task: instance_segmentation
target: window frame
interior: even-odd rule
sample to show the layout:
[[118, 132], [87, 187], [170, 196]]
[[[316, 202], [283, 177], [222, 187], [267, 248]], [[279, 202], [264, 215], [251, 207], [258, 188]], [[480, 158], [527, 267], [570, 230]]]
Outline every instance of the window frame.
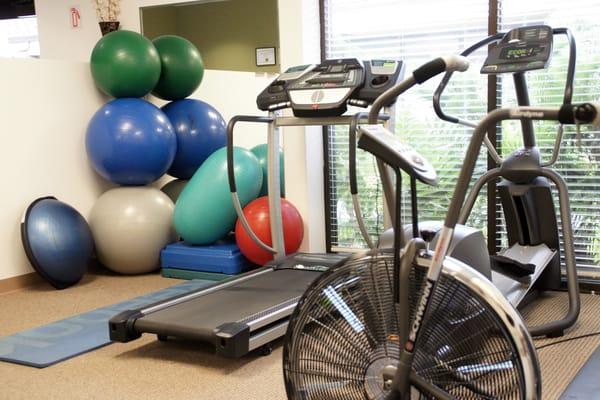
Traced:
[[[323, 127], [324, 184], [325, 182], [324, 202], [326, 248], [327, 252], [353, 250], [333, 245], [337, 239], [334, 235], [334, 224], [337, 217], [331, 207], [332, 201], [331, 197], [335, 195], [335, 187], [331, 187], [334, 182], [328, 177], [332, 172], [332, 165], [330, 165], [330, 135], [328, 127]], [[502, 89], [502, 78], [498, 76], [487, 76], [487, 112], [491, 111], [501, 105], [499, 93]], [[488, 240], [488, 251], [492, 254], [497, 252], [501, 248], [500, 234], [500, 227], [497, 217], [487, 218], [486, 228]], [[488, 36], [498, 33], [501, 22], [501, 0], [488, 0]], [[325, 10], [327, 0], [319, 0], [321, 60], [325, 60], [327, 52]], [[498, 216], [499, 200], [496, 193], [496, 182], [487, 185], [487, 195], [486, 212], [488, 216]], [[588, 287], [596, 288], [600, 287], [600, 264], [599, 269], [590, 273], [586, 270], [580, 270], [580, 281]], [[489, 139], [497, 148], [502, 139], [502, 131], [500, 125], [488, 132]], [[488, 169], [495, 167], [495, 163], [488, 154], [487, 161]]]
[[[329, 177], [331, 170], [329, 160], [329, 127], [322, 126], [323, 143], [324, 181], [325, 185], [324, 190], [324, 204], [326, 251], [330, 252], [343, 250], [344, 251], [352, 251], [356, 249], [334, 246], [333, 228], [333, 221], [335, 218], [331, 211], [331, 207], [332, 197], [335, 192], [332, 187]], [[326, 50], [325, 11], [325, 2], [329, 0], [318, 0], [319, 4], [320, 53], [321, 57], [321, 62], [326, 60], [327, 48]], [[488, 35], [493, 35], [498, 33], [499, 22], [498, 0], [488, 0]], [[498, 78], [491, 75], [487, 77], [487, 107], [488, 113], [498, 107], [497, 100]], [[498, 200], [495, 195], [496, 191], [496, 182], [491, 182], [487, 185], [487, 211], [488, 215], [495, 215], [497, 211]], [[497, 234], [497, 218], [487, 218], [487, 237], [492, 238], [496, 238]], [[493, 145], [497, 147], [498, 133], [497, 126], [488, 131], [488, 138]], [[487, 240], [488, 250], [491, 254], [500, 250], [498, 240]], [[494, 161], [488, 154], [487, 161], [487, 167], [490, 169], [496, 166]]]

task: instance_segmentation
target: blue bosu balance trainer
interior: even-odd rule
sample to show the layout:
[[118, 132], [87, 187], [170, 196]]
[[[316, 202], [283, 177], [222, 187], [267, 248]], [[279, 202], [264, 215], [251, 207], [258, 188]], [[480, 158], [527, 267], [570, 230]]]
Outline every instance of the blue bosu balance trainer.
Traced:
[[253, 267], [253, 264], [244, 257], [235, 243], [222, 241], [211, 245], [202, 246], [192, 245], [181, 242], [174, 243], [167, 246], [161, 251], [161, 258], [162, 276], [181, 279], [199, 279], [220, 280], [246, 271]]

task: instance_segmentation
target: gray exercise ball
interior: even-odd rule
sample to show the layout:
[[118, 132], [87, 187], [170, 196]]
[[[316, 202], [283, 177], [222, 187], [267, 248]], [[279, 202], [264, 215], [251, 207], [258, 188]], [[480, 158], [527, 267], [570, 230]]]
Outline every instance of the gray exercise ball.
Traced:
[[160, 263], [160, 251], [168, 244], [176, 240], [176, 234], [171, 223], [175, 205], [168, 196], [155, 187], [121, 187], [112, 189], [104, 193], [95, 203], [90, 214], [89, 223], [96, 246], [99, 261], [108, 268], [116, 272], [124, 274], [137, 274], [150, 272], [158, 268]]
[[176, 179], [169, 182], [163, 186], [160, 190], [166, 194], [175, 204], [180, 194], [183, 190], [185, 186], [188, 182], [188, 180]]

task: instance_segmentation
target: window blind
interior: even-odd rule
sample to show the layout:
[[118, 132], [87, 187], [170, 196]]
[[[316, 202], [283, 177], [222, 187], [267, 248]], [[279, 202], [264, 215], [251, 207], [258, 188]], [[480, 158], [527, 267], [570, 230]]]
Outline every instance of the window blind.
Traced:
[[[323, 0], [325, 57], [396, 58], [406, 62], [408, 73], [422, 63], [435, 56], [457, 52], [487, 35], [487, 21], [490, 4], [495, 2], [469, 0], [453, 1], [425, 0], [418, 3], [393, 0]], [[440, 185], [436, 188], [420, 188], [420, 219], [438, 219], [445, 214], [456, 176], [469, 135], [469, 130], [437, 120], [431, 108], [431, 95], [440, 79], [435, 79], [403, 96], [397, 104], [394, 125], [397, 134], [429, 159], [439, 171]], [[498, 0], [498, 30], [503, 31], [519, 26], [545, 23], [554, 27], [567, 26], [574, 33], [578, 46], [574, 102], [598, 101], [600, 96], [600, 22], [596, 17], [600, 12], [600, 3], [594, 0], [583, 0], [573, 4], [552, 0]], [[600, 254], [600, 132], [585, 126], [579, 135], [571, 126], [565, 132], [561, 154], [555, 166], [565, 178], [569, 186], [577, 260], [580, 270], [598, 271]], [[330, 186], [329, 209], [331, 217], [331, 243], [338, 247], [360, 247], [365, 246], [355, 225], [348, 185], [348, 158], [347, 133], [344, 128], [329, 129], [328, 137], [330, 174], [327, 178]], [[466, 119], [479, 120], [487, 108], [487, 87], [485, 78], [478, 74], [480, 63], [485, 56], [485, 50], [471, 57], [472, 68], [450, 84], [442, 103], [447, 112]], [[549, 70], [528, 73], [531, 102], [537, 105], [557, 105], [562, 101], [567, 54], [567, 40], [560, 36], [555, 39], [553, 58]], [[358, 151], [360, 194], [369, 231], [374, 238], [381, 232], [383, 225], [382, 195], [373, 159]], [[498, 145], [500, 153], [507, 154], [521, 145], [519, 126], [513, 123], [503, 123], [498, 130]], [[548, 123], [536, 123], [537, 140], [544, 157], [549, 157], [558, 126]], [[516, 104], [512, 79], [499, 77], [496, 98], [497, 106]], [[468, 224], [483, 228], [486, 223], [485, 197], [481, 195]], [[496, 243], [499, 248], [503, 243], [504, 223], [499, 202], [495, 218], [497, 226]], [[477, 174], [485, 170], [485, 157], [480, 157]]]
[[[441, 0], [416, 2], [384, 0], [365, 1], [353, 0], [324, 0], [324, 41], [326, 58], [355, 57], [360, 59], [383, 58], [399, 59], [405, 62], [407, 75], [425, 62], [442, 55], [453, 54], [487, 35], [488, 23], [488, 2], [479, 0], [460, 0], [449, 2]], [[394, 131], [406, 143], [412, 146], [430, 161], [438, 171], [440, 182], [436, 188], [419, 185], [419, 215], [421, 220], [441, 220], [445, 214], [472, 130], [442, 121], [435, 115], [432, 105], [432, 95], [442, 77], [437, 77], [400, 97], [395, 107]], [[329, 208], [331, 219], [331, 242], [334, 247], [361, 247], [365, 245], [355, 223], [348, 183], [348, 135], [347, 128], [329, 128], [328, 140], [329, 184], [330, 189]], [[487, 79], [477, 73], [486, 54], [484, 50], [470, 57], [473, 64], [469, 71], [455, 75], [442, 101], [445, 110], [462, 118], [477, 121], [483, 116], [487, 108]], [[382, 195], [375, 163], [370, 155], [358, 150], [358, 185], [361, 204], [368, 229], [374, 240], [383, 229]], [[483, 229], [487, 223], [484, 192], [474, 210], [471, 223]], [[407, 223], [410, 217], [408, 195], [407, 191], [402, 214]], [[486, 170], [486, 157], [480, 157], [477, 174]]]
[[[599, 101], [600, 95], [600, 19], [600, 3], [596, 0], [582, 0], [572, 3], [553, 0], [531, 0], [526, 2], [517, 0], [502, 0], [499, 9], [499, 29], [505, 31], [517, 26], [537, 24], [545, 24], [555, 27], [567, 27], [572, 31], [577, 43], [577, 62], [573, 102]], [[600, 253], [600, 132], [589, 127], [581, 127], [581, 135], [577, 135], [575, 127], [565, 127], [563, 145], [558, 161], [554, 166], [568, 183], [578, 269], [583, 270], [598, 270]], [[565, 36], [555, 36], [553, 53], [549, 70], [527, 72], [531, 103], [542, 106], [557, 106], [562, 102], [568, 55], [568, 44]], [[556, 135], [557, 125], [550, 123], [536, 123], [536, 141], [541, 150], [543, 159], [549, 160]], [[499, 143], [501, 151], [506, 154], [521, 145], [520, 127], [513, 123], [503, 123]], [[506, 76], [498, 87], [498, 102], [503, 105], [516, 104], [512, 79]], [[504, 222], [499, 208], [497, 215], [498, 226], [502, 228]], [[496, 237], [498, 245], [502, 244], [503, 232], [501, 228]], [[559, 202], [555, 196], [555, 207]]]

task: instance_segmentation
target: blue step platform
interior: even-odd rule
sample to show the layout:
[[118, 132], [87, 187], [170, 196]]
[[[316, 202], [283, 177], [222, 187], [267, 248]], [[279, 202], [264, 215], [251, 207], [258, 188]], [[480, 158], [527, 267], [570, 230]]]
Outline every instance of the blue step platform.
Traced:
[[179, 270], [214, 273], [229, 275], [239, 274], [252, 268], [254, 265], [245, 258], [241, 253], [237, 245], [231, 242], [219, 242], [213, 245], [201, 246], [195, 246], [187, 244], [183, 241], [168, 245], [161, 252], [161, 265], [163, 269], [168, 271]]

